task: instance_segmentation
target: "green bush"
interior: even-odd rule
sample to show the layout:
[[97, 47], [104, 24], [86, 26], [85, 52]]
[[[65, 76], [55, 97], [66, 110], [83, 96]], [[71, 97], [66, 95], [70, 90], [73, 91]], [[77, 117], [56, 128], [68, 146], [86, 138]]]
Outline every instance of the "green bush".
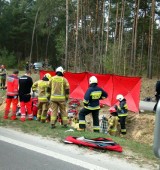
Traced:
[[13, 54], [15, 53], [12, 53], [8, 52], [8, 50], [4, 48], [5, 49], [0, 49], [0, 64], [2, 64], [6, 66], [6, 68], [16, 68], [17, 66], [17, 62], [18, 64], [17, 57]]

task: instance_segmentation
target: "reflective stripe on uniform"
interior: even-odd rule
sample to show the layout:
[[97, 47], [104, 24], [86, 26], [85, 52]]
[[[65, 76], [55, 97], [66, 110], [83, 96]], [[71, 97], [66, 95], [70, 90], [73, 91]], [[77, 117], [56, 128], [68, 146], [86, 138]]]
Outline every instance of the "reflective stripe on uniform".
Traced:
[[91, 95], [92, 99], [99, 99], [101, 97], [102, 93], [102, 91], [93, 91], [92, 93], [91, 91], [90, 97]]
[[117, 130], [117, 128], [113, 128], [115, 129], [110, 129], [111, 132], [116, 132]]
[[26, 114], [21, 114], [21, 118], [25, 118], [26, 116]]
[[98, 126], [93, 126], [93, 130], [100, 130], [100, 127]]
[[33, 114], [28, 114], [28, 118], [33, 118]]
[[100, 109], [100, 106], [93, 107], [89, 106], [85, 106], [83, 107], [89, 110], [96, 110]]
[[86, 124], [85, 120], [79, 120], [79, 124], [81, 124], [85, 125]]
[[121, 132], [126, 132], [126, 129], [121, 129]]
[[56, 99], [65, 99], [65, 98], [64, 94], [63, 96], [57, 95], [58, 96], [52, 95], [51, 96], [51, 100]]
[[46, 116], [41, 116], [41, 119], [45, 120], [46, 118]]
[[7, 95], [10, 96], [14, 96], [18, 95], [18, 92], [7, 92]]
[[38, 102], [48, 102], [48, 99], [45, 97], [38, 97]]
[[126, 113], [120, 114], [122, 113], [118, 113], [118, 117], [128, 116], [128, 114]]
[[64, 121], [69, 119], [67, 118], [69, 117], [64, 116], [66, 117], [62, 117], [62, 121], [63, 119]]
[[88, 104], [89, 102], [84, 99], [83, 102], [83, 103]]
[[55, 121], [57, 118], [58, 117], [52, 116], [51, 117], [51, 121]]

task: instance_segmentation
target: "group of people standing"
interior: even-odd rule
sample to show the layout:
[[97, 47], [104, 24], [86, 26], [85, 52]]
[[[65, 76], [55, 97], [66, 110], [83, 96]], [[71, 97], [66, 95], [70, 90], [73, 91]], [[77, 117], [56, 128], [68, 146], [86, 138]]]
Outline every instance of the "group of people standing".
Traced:
[[[62, 126], [67, 127], [68, 123], [68, 115], [66, 110], [67, 104], [68, 98], [69, 100], [70, 86], [68, 80], [64, 76], [64, 71], [61, 66], [56, 69], [56, 76], [51, 76], [48, 72], [43, 76], [42, 80], [39, 80], [33, 83], [31, 76], [31, 71], [27, 69], [26, 74], [18, 78], [19, 71], [15, 70], [12, 75], [7, 76], [7, 80], [6, 85], [7, 86], [6, 93], [6, 105], [4, 115], [4, 120], [9, 118], [10, 107], [12, 103], [11, 121], [17, 119], [16, 115], [16, 111], [18, 102], [20, 102], [20, 107], [21, 115], [20, 119], [23, 123], [26, 119], [31, 120], [33, 119], [31, 96], [31, 91], [33, 94], [38, 90], [38, 107], [37, 120], [43, 123], [47, 122], [46, 121], [47, 115], [47, 111], [49, 107], [51, 108], [52, 112], [51, 111], [50, 124], [52, 129], [56, 128], [57, 114], [59, 109], [62, 119]], [[84, 106], [80, 111], [78, 115], [79, 125], [78, 131], [84, 131], [86, 127], [86, 123], [85, 118], [88, 114], [92, 113], [93, 123], [93, 132], [100, 132], [99, 120], [100, 100], [107, 98], [108, 94], [102, 88], [98, 86], [98, 79], [94, 76], [89, 77], [89, 86], [84, 96], [83, 102]], [[116, 131], [115, 120], [119, 120], [121, 127], [121, 133], [126, 135], [126, 128], [125, 123], [128, 111], [127, 106], [126, 100], [122, 94], [117, 95], [117, 100], [119, 101], [119, 105], [114, 107], [114, 115], [111, 111], [111, 117], [117, 116], [118, 118], [110, 120], [109, 131]]]
[[24, 75], [19, 78], [18, 77], [19, 71], [14, 69], [13, 74], [7, 76], [6, 85], [7, 89], [6, 90], [6, 103], [4, 115], [4, 119], [8, 119], [9, 114], [11, 105], [12, 105], [11, 118], [11, 120], [16, 120], [16, 114], [18, 102], [20, 102], [21, 114], [21, 121], [25, 121], [26, 109], [27, 109], [28, 116], [28, 120], [32, 120], [33, 118], [32, 112], [31, 95], [31, 89], [33, 82], [32, 78], [31, 77], [31, 72], [28, 70]]
[[27, 69], [26, 74], [25, 74], [19, 78], [18, 77], [19, 72], [18, 70], [14, 70], [12, 75], [7, 76], [6, 87], [7, 87], [6, 92], [6, 103], [5, 110], [3, 118], [8, 120], [9, 116], [9, 112], [12, 103], [11, 120], [13, 120], [17, 119], [16, 114], [16, 113], [18, 102], [20, 102], [20, 107], [21, 115], [20, 120], [24, 122], [27, 116], [28, 120], [32, 120], [33, 118], [32, 108], [31, 95], [32, 90], [34, 92], [38, 91], [38, 107], [37, 120], [43, 123], [45, 123], [46, 118], [47, 114], [48, 106], [49, 104], [52, 110], [51, 119], [51, 128], [54, 128], [55, 126], [58, 110], [59, 109], [61, 113], [62, 116], [63, 126], [66, 127], [68, 122], [67, 123], [68, 118], [66, 110], [66, 101], [68, 100], [69, 96], [69, 85], [68, 81], [63, 75], [64, 71], [62, 67], [58, 67], [56, 70], [56, 75], [52, 77], [49, 73], [45, 74], [41, 81], [39, 80], [33, 83], [33, 81], [31, 77], [31, 71]]

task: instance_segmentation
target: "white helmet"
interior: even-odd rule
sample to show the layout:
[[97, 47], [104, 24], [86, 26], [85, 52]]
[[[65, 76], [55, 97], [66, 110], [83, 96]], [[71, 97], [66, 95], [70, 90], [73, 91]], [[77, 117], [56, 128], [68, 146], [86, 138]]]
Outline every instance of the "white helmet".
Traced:
[[98, 83], [98, 81], [96, 77], [95, 76], [91, 76], [93, 77], [90, 77], [89, 82], [89, 84], [96, 83]]
[[122, 94], [118, 94], [116, 97], [117, 100], [121, 101], [125, 98], [124, 97]]
[[63, 75], [64, 70], [61, 66], [57, 68], [56, 71], [57, 72], [61, 72]]

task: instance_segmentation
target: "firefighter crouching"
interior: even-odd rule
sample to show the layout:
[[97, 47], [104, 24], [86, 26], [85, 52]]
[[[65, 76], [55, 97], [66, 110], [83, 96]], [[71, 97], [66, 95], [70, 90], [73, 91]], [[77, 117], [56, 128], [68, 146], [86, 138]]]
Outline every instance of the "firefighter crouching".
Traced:
[[113, 107], [112, 106], [109, 110], [111, 116], [108, 118], [108, 125], [107, 132], [112, 136], [116, 136], [118, 129], [118, 120], [119, 120], [117, 112], [115, 108]]
[[51, 117], [51, 127], [52, 129], [55, 128], [56, 121], [57, 119], [58, 110], [59, 108], [62, 118], [62, 123], [64, 127], [67, 127], [68, 121], [68, 115], [66, 109], [66, 102], [68, 101], [69, 95], [69, 85], [68, 80], [64, 77], [63, 76], [64, 71], [62, 67], [61, 66], [56, 69], [56, 75], [52, 77], [49, 83], [50, 95], [50, 106], [52, 110]]
[[12, 107], [11, 120], [15, 120], [16, 118], [16, 113], [18, 101], [18, 91], [19, 81], [18, 76], [19, 72], [20, 71], [17, 70], [13, 71], [13, 74], [8, 76], [7, 79], [7, 84], [6, 82], [7, 87], [6, 92], [7, 97], [6, 100], [5, 112], [3, 117], [4, 119], [8, 119], [8, 117], [10, 109], [11, 103], [12, 105]]
[[126, 100], [123, 95], [119, 94], [116, 96], [116, 98], [119, 102], [119, 105], [117, 106], [115, 106], [115, 108], [117, 111], [118, 115], [121, 128], [121, 134], [122, 136], [126, 134], [127, 133], [126, 128], [126, 118], [128, 115], [128, 107], [126, 101]]
[[84, 131], [86, 127], [85, 116], [91, 113], [92, 113], [93, 121], [93, 130], [94, 132], [98, 132], [100, 131], [99, 122], [99, 113], [100, 107], [99, 100], [106, 98], [108, 95], [103, 89], [97, 86], [98, 82], [97, 78], [95, 76], [91, 76], [89, 80], [89, 87], [85, 94], [83, 102], [84, 104], [84, 108], [80, 110], [79, 117], [79, 128], [76, 130], [83, 131]]
[[43, 122], [41, 123], [45, 123], [47, 114], [48, 106], [49, 102], [48, 104], [49, 95], [48, 90], [49, 85], [49, 81], [51, 77], [52, 76], [48, 73], [46, 73], [42, 79], [43, 80], [39, 80], [35, 82], [32, 86], [32, 89], [34, 93], [37, 89], [38, 91], [38, 105], [37, 120]]

